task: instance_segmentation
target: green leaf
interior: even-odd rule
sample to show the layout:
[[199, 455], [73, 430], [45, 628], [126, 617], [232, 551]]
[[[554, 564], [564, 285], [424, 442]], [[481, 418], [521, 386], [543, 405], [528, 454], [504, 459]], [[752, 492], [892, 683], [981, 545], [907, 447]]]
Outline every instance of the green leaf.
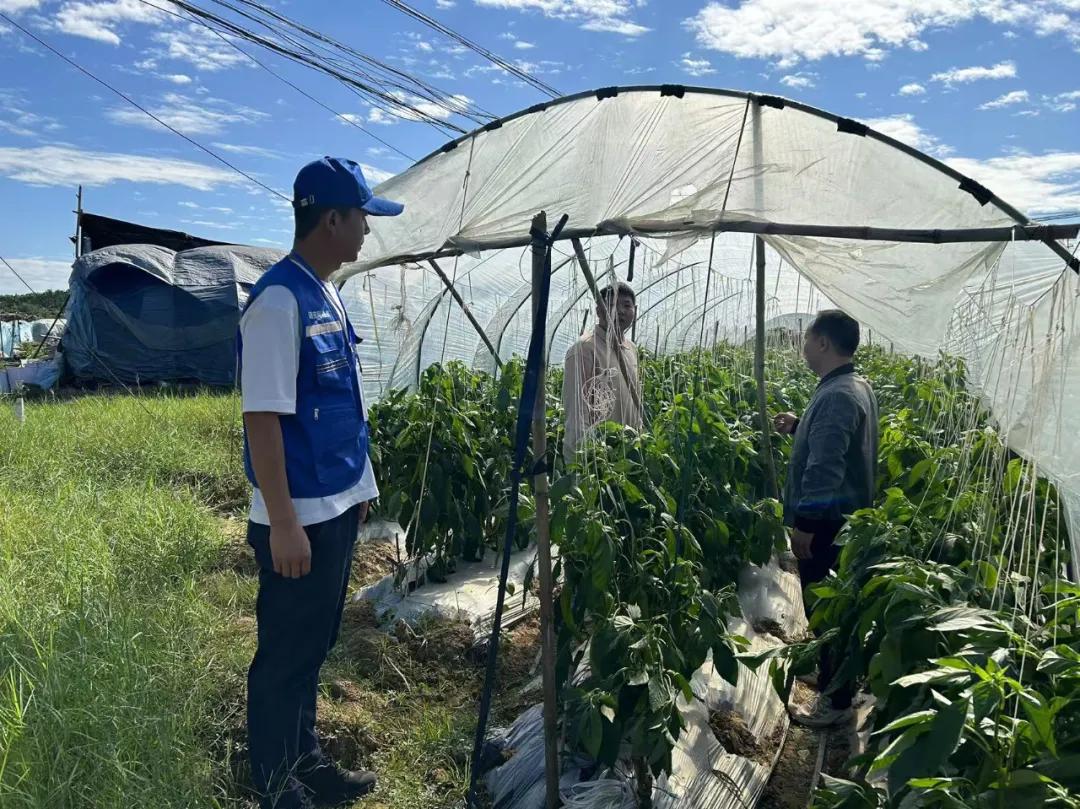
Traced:
[[898, 688], [904, 688], [936, 682], [963, 682], [969, 679], [969, 675], [952, 669], [935, 669], [904, 676], [890, 683]]
[[971, 629], [997, 629], [996, 625], [992, 621], [988, 612], [981, 609], [970, 607], [947, 607], [934, 614], [931, 619], [931, 624], [934, 629], [941, 632], [953, 632]]
[[1031, 694], [1032, 698], [1019, 700], [1038, 738], [1047, 748], [1052, 756], [1056, 758], [1058, 754], [1054, 730], [1054, 714], [1042, 700], [1041, 695]]
[[683, 696], [688, 703], [693, 702], [694, 696], [690, 682], [680, 672], [674, 672], [673, 675], [676, 683], [679, 687]]
[[722, 642], [714, 645], [712, 649], [714, 667], [719, 675], [726, 681], [732, 685], [738, 685], [739, 662], [731, 648]]
[[934, 719], [937, 715], [937, 711], [933, 710], [924, 710], [916, 713], [907, 715], [899, 718], [880, 730], [871, 735], [882, 735], [894, 732], [911, 726], [925, 724]]
[[648, 681], [648, 686], [649, 702], [651, 710], [657, 713], [661, 712], [667, 709], [672, 701], [672, 696], [670, 688], [662, 678], [658, 677], [654, 677]]
[[895, 795], [912, 779], [921, 775], [936, 776], [960, 743], [968, 712], [968, 699], [961, 699], [940, 710], [932, 722], [929, 731], [921, 736], [917, 744], [904, 751], [890, 767], [888, 778], [890, 792]]
[[593, 758], [598, 757], [603, 738], [603, 730], [601, 714], [597, 711], [593, 710], [589, 710], [586, 716], [581, 739], [584, 748], [589, 755]]

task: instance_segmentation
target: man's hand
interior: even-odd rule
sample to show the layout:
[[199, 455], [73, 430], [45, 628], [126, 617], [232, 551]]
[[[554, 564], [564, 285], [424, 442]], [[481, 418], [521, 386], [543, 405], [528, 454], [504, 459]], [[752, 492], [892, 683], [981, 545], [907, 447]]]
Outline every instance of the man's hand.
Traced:
[[789, 435], [793, 433], [798, 420], [796, 415], [792, 413], [781, 413], [774, 417], [773, 424], [775, 431], [783, 435]]
[[370, 510], [371, 501], [365, 501], [360, 504], [359, 519], [359, 524], [362, 525], [366, 523]]
[[270, 527], [270, 544], [274, 571], [285, 578], [301, 578], [311, 571], [311, 551], [310, 542], [304, 529], [296, 520]]
[[796, 558], [802, 560], [808, 560], [812, 558], [812, 548], [813, 534], [797, 529], [793, 529], [790, 538], [791, 549]]

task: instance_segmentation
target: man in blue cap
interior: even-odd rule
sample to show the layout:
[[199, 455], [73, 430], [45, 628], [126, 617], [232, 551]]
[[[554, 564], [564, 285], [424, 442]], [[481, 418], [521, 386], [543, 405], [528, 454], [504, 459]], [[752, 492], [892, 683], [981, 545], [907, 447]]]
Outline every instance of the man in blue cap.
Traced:
[[344, 771], [322, 754], [315, 727], [319, 671], [337, 637], [349, 579], [354, 542], [372, 499], [379, 495], [368, 455], [368, 433], [356, 336], [336, 287], [328, 278], [345, 263], [355, 261], [369, 231], [368, 216], [397, 216], [404, 206], [374, 196], [357, 162], [327, 157], [302, 167], [294, 183], [295, 240], [291, 253], [267, 271], [252, 290], [240, 322], [239, 358], [244, 417], [246, 474], [254, 489], [247, 534], [261, 571], [257, 604], [258, 648], [248, 674], [248, 728], [253, 780], [265, 809], [307, 809], [312, 806], [348, 803], [375, 788], [375, 773]]

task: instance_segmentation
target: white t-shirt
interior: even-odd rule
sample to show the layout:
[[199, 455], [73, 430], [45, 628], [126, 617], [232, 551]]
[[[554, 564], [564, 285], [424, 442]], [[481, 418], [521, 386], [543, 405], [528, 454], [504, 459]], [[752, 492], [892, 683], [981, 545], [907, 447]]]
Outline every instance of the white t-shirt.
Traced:
[[[296, 387], [301, 343], [299, 309], [295, 296], [285, 286], [272, 286], [265, 289], [246, 310], [240, 322], [243, 349], [241, 383], [243, 412], [269, 412], [292, 415], [296, 413]], [[300, 524], [306, 526], [333, 519], [355, 505], [376, 498], [379, 493], [369, 458], [361, 480], [348, 490], [330, 496], [317, 498], [293, 498], [292, 502]], [[269, 525], [270, 521], [261, 491], [255, 487], [248, 519], [258, 524]], [[322, 282], [327, 289], [329, 299], [343, 323], [346, 316], [344, 306], [335, 286], [329, 282]], [[362, 396], [365, 420], [368, 411]], [[297, 265], [297, 271], [308, 271]]]

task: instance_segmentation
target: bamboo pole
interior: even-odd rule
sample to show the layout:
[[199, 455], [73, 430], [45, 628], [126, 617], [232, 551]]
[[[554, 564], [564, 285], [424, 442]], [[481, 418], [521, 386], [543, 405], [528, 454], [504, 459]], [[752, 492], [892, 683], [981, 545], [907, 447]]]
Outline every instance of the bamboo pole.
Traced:
[[[544, 735], [546, 802], [547, 809], [557, 809], [560, 803], [556, 677], [556, 654], [554, 632], [553, 588], [549, 512], [549, 482], [547, 470], [542, 468], [533, 478], [537, 534], [537, 559], [540, 589], [540, 614], [542, 654], [543, 720]], [[532, 424], [533, 456], [535, 462], [542, 463], [547, 459], [546, 404], [546, 373], [547, 357], [541, 359]], [[533, 330], [537, 328], [539, 292], [544, 282], [544, 274], [550, 271], [547, 244], [535, 235], [532, 241], [532, 296]], [[546, 213], [538, 213], [532, 223], [532, 232], [547, 234]]]
[[759, 415], [760, 419], [762, 451], [765, 458], [767, 477], [766, 485], [768, 495], [773, 498], [777, 497], [777, 476], [772, 452], [771, 431], [767, 409], [767, 399], [765, 381], [765, 246], [763, 238], [759, 236], [755, 238], [756, 264], [756, 282], [755, 287], [756, 309], [755, 372]]
[[461, 309], [493, 357], [497, 367], [501, 368], [503, 364], [492, 342], [467, 305], [449, 278], [439, 265], [436, 260], [432, 258], [429, 263]]

